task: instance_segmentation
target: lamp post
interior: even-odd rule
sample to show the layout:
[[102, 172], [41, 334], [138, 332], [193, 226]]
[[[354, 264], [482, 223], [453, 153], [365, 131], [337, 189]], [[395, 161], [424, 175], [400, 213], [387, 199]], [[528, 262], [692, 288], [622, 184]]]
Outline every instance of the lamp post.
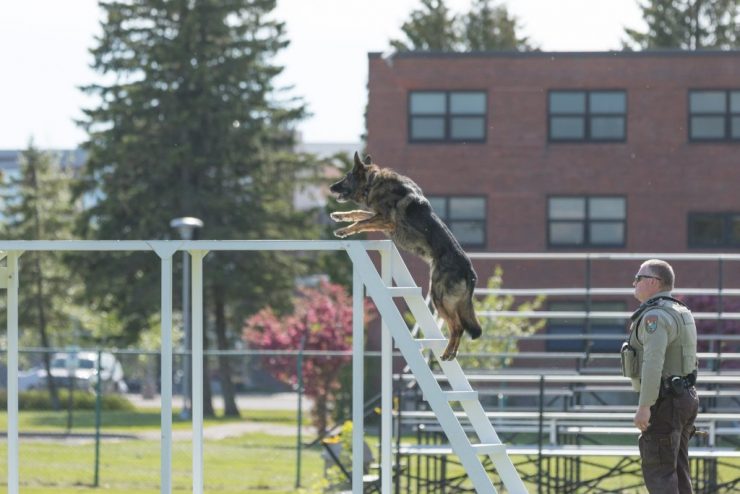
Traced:
[[[184, 343], [183, 366], [183, 408], [180, 415], [181, 419], [189, 419], [191, 414], [190, 367], [191, 357], [189, 353], [191, 349], [191, 325], [190, 302], [190, 272], [189, 255], [186, 249], [183, 252], [183, 288], [182, 299], [183, 323], [185, 336]], [[171, 220], [170, 227], [176, 229], [183, 240], [192, 240], [195, 228], [203, 228], [203, 221], [194, 217], [181, 217]]]

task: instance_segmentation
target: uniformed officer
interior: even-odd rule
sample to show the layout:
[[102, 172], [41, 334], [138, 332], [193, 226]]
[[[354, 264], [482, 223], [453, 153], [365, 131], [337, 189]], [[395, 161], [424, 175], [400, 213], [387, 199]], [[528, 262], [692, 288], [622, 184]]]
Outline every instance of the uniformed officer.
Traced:
[[688, 443], [695, 431], [694, 424], [698, 409], [698, 400], [695, 387], [698, 363], [696, 355], [696, 326], [690, 310], [682, 303], [671, 296], [674, 285], [674, 272], [669, 263], [652, 258], [641, 265], [633, 281], [634, 295], [642, 304], [632, 316], [629, 336], [622, 348], [622, 369], [625, 376], [631, 378], [633, 387], [639, 394], [639, 404], [633, 422], [642, 432], [639, 439], [639, 447], [645, 484], [650, 493], [692, 493], [688, 454]]

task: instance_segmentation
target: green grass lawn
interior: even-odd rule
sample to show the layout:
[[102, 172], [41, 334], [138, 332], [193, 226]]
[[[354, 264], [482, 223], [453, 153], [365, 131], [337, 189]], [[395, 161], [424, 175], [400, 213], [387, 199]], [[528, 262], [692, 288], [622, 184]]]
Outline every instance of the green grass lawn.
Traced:
[[[294, 437], [250, 434], [237, 438], [204, 442], [204, 482], [206, 492], [231, 493], [295, 493], [296, 465], [296, 442]], [[92, 491], [94, 477], [94, 442], [79, 444], [56, 441], [21, 440], [19, 455], [21, 491], [25, 493], [38, 492], [61, 494]], [[106, 492], [135, 493], [159, 493], [160, 463], [160, 446], [159, 441], [123, 440], [119, 441], [107, 441], [102, 444], [99, 475], [100, 485]], [[172, 449], [172, 468], [173, 492], [192, 492], [192, 445], [190, 441], [176, 441]], [[323, 464], [318, 447], [302, 452], [302, 485], [316, 484], [323, 476]], [[6, 447], [0, 447], [0, 478], [7, 479]]]
[[[256, 433], [215, 441], [204, 440], [204, 481], [206, 492], [229, 493], [265, 493], [276, 494], [296, 492], [296, 437]], [[93, 441], [39, 439], [21, 437], [19, 455], [21, 492], [26, 493], [47, 493], [60, 494], [93, 492], [95, 465], [95, 445]], [[159, 493], [161, 445], [158, 440], [104, 440], [101, 445], [99, 472], [99, 485], [107, 493]], [[104, 412], [102, 419], [102, 432], [132, 434], [160, 429], [159, 411], [147, 409], [134, 412]], [[174, 492], [192, 492], [192, 443], [188, 440], [172, 442], [172, 475]], [[20, 411], [19, 427], [20, 433], [41, 432], [66, 432], [67, 412]], [[296, 412], [281, 410], [249, 410], [242, 413], [242, 418], [214, 418], [204, 420], [205, 427], [241, 421], [296, 427]], [[324, 477], [320, 446], [302, 450], [301, 486], [316, 485]], [[74, 411], [72, 433], [94, 433], [94, 413], [87, 411]], [[7, 480], [7, 442], [0, 441], [0, 484]], [[192, 423], [173, 417], [173, 430], [191, 429]], [[7, 430], [7, 413], [0, 413], [0, 430]]]
[[[204, 480], [206, 492], [223, 494], [242, 493], [277, 494], [303, 492], [295, 488], [296, 474], [296, 436], [272, 434], [268, 433], [251, 433], [229, 439], [204, 441]], [[26, 494], [94, 493], [95, 444], [92, 440], [69, 440], [21, 437], [19, 455], [21, 492]], [[102, 441], [99, 474], [100, 490], [115, 494], [159, 494], [161, 448], [159, 440], [123, 439]], [[103, 433], [134, 433], [160, 430], [160, 414], [147, 408], [133, 412], [105, 412], [103, 416]], [[192, 443], [188, 440], [176, 440], [172, 446], [172, 475], [174, 492], [192, 492]], [[65, 432], [67, 424], [66, 413], [22, 411], [19, 416], [20, 432]], [[240, 419], [213, 418], [205, 421], [205, 427], [237, 421], [273, 424], [283, 430], [287, 427], [296, 427], [295, 413], [291, 411], [247, 410]], [[313, 447], [302, 451], [301, 484], [307, 494], [319, 493], [324, 473], [320, 447]], [[581, 467], [582, 478], [597, 478], [620, 459], [616, 458], [595, 458], [584, 461]], [[635, 476], [610, 476], [599, 487], [630, 494], [643, 494], [643, 490], [625, 487], [635, 485]], [[94, 414], [80, 411], [74, 414], [73, 432], [93, 432]], [[740, 472], [740, 460], [733, 460], [719, 467], [719, 479], [727, 481], [737, 477]], [[0, 486], [7, 480], [7, 443], [3, 439], [0, 443]], [[537, 462], [521, 462], [521, 458], [513, 457], [518, 469], [524, 474], [535, 474]], [[463, 473], [462, 468], [449, 462], [447, 479]], [[190, 429], [191, 423], [174, 418], [173, 430]], [[367, 437], [373, 455], [377, 456], [377, 437]], [[0, 412], [0, 430], [7, 430], [7, 415]], [[412, 474], [416, 473], [418, 463], [414, 461], [407, 466]], [[531, 492], [538, 491], [535, 483], [527, 483]], [[402, 479], [401, 484], [405, 493], [407, 481]], [[409, 437], [404, 442], [414, 443], [413, 438]], [[306, 442], [313, 437], [303, 437]], [[639, 476], [639, 466], [634, 472]]]

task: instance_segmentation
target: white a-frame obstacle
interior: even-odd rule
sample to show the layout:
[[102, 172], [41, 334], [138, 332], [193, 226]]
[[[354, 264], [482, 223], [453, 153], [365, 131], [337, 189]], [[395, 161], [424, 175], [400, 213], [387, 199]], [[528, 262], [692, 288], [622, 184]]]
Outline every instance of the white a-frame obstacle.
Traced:
[[[177, 251], [188, 251], [191, 255], [192, 310], [193, 332], [192, 361], [193, 494], [203, 494], [203, 345], [202, 338], [204, 257], [211, 251], [259, 251], [270, 250], [293, 251], [347, 251], [353, 264], [353, 494], [361, 494], [363, 489], [363, 409], [364, 353], [363, 302], [366, 290], [383, 318], [382, 343], [381, 492], [387, 494], [392, 492], [391, 442], [392, 376], [392, 339], [403, 355], [448, 437], [454, 453], [458, 455], [477, 492], [487, 494], [497, 492], [481, 461], [486, 456], [490, 457], [508, 493], [522, 494], [527, 492], [506, 451], [457, 361], [439, 363], [451, 386], [451, 390], [442, 390], [421, 352], [429, 348], [438, 358], [447, 343], [396, 248], [390, 241], [324, 241], [262, 240], [258, 241], [0, 241], [0, 259], [6, 259], [5, 266], [0, 266], [0, 289], [7, 292], [7, 328], [8, 494], [19, 494], [18, 396], [18, 290], [22, 272], [19, 268], [19, 259], [25, 251], [150, 251], [161, 258], [161, 469], [160, 494], [170, 494], [172, 490], [172, 278], [173, 256]], [[423, 340], [413, 337], [393, 299], [400, 297], [404, 299], [424, 334]], [[471, 442], [452, 408], [453, 403], [460, 403], [478, 438]], [[381, 273], [374, 267], [367, 250], [378, 250], [381, 255]]]
[[[457, 360], [443, 361], [439, 359], [447, 343], [422, 295], [421, 289], [417, 287], [395, 246], [391, 245], [390, 253], [381, 252], [384, 275], [382, 280], [365, 249], [357, 243], [351, 243], [347, 248], [355, 269], [383, 319], [384, 333], [389, 331], [397, 347], [401, 352], [446, 435], [454, 452], [459, 458], [477, 492], [482, 493], [495, 493], [496, 489], [481, 461], [484, 456], [490, 457], [506, 489], [513, 494], [521, 494], [527, 491], [496, 432], [487, 417], [476, 392], [472, 388]], [[424, 335], [423, 339], [414, 339], [393, 299], [403, 297]], [[421, 352], [431, 348], [451, 386], [451, 390], [443, 390]], [[477, 443], [471, 441], [452, 408], [455, 401], [461, 405], [477, 436]], [[357, 479], [353, 479], [353, 493], [361, 492], [357, 487]], [[353, 444], [353, 451], [362, 451], [357, 444]], [[382, 493], [389, 492], [384, 484]]]

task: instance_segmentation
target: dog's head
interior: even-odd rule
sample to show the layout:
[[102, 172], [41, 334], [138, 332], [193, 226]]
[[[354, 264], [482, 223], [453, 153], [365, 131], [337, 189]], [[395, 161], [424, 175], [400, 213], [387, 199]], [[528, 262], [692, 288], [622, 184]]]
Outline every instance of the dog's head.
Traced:
[[345, 175], [345, 177], [330, 186], [330, 191], [335, 194], [338, 202], [342, 203], [352, 201], [359, 203], [363, 202], [363, 197], [365, 190], [370, 166], [372, 162], [370, 155], [366, 156], [364, 162], [360, 158], [359, 154], [355, 151], [354, 158], [354, 165], [351, 171]]

